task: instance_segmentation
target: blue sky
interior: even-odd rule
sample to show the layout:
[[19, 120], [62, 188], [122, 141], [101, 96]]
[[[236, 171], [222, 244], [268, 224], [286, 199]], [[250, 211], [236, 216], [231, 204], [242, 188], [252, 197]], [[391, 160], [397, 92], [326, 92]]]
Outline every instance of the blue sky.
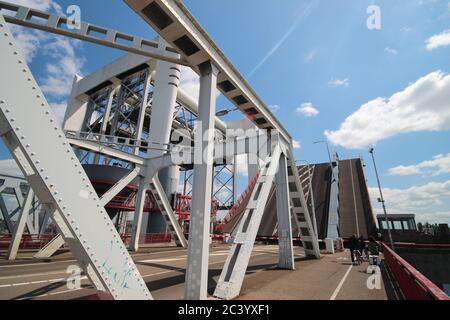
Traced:
[[[374, 145], [388, 208], [390, 213], [417, 213], [417, 221], [450, 222], [450, 138], [450, 0], [379, 0], [375, 1], [355, 0], [245, 0], [185, 0], [186, 4], [206, 30], [251, 84], [264, 101], [274, 109], [277, 116], [302, 147], [296, 150], [297, 158], [314, 162], [326, 162], [328, 157], [324, 145], [313, 145], [314, 141], [328, 139], [331, 147], [343, 158], [364, 157], [367, 163], [366, 172], [372, 194], [376, 196], [376, 181], [368, 149]], [[32, 69], [58, 114], [63, 114], [67, 94], [74, 72], [87, 74], [121, 56], [122, 52], [84, 43], [45, 36], [40, 33], [16, 29], [16, 34], [22, 38]], [[120, 0], [77, 1], [53, 0], [17, 0], [12, 2], [25, 4], [47, 10], [63, 10], [72, 3], [80, 6], [83, 20], [152, 39], [157, 34]], [[367, 29], [367, 7], [377, 5], [381, 11], [381, 30]], [[190, 74], [186, 74], [185, 86], [195, 88], [195, 78]], [[218, 102], [218, 108], [231, 107], [222, 96]], [[9, 159], [9, 155], [2, 146], [0, 150], [1, 160]], [[227, 121], [238, 120], [239, 114], [228, 117]]]

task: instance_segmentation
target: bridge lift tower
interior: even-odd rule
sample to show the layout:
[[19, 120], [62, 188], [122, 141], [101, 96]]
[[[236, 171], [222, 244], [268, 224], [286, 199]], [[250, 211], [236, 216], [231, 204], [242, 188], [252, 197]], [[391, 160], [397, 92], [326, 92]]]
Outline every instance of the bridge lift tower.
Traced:
[[[0, 135], [22, 171], [35, 195], [51, 215], [61, 234], [90, 280], [99, 291], [109, 292], [114, 299], [151, 299], [152, 297], [105, 209], [105, 205], [134, 179], [139, 179], [138, 211], [142, 208], [146, 191], [151, 191], [181, 244], [188, 247], [185, 298], [190, 300], [207, 299], [208, 262], [210, 235], [210, 220], [214, 159], [232, 159], [239, 154], [257, 154], [264, 163], [244, 215], [238, 227], [237, 233], [214, 295], [224, 299], [231, 299], [239, 295], [271, 186], [275, 181], [277, 188], [277, 211], [280, 254], [279, 267], [294, 270], [291, 215], [298, 226], [307, 257], [320, 258], [320, 251], [294, 158], [292, 138], [250, 86], [202, 28], [180, 0], [124, 0], [129, 6], [160, 34], [161, 40], [153, 41], [83, 22], [80, 29], [67, 28], [68, 18], [0, 1], [0, 70]], [[69, 105], [71, 113], [64, 129], [58, 123], [15, 42], [7, 23], [22, 25], [122, 50], [156, 60], [152, 117], [162, 121], [152, 121], [150, 140], [138, 135], [135, 139], [96, 133], [87, 133], [72, 120], [85, 117], [87, 105], [82, 101]], [[170, 131], [175, 105], [181, 65], [191, 67], [200, 77], [200, 95], [198, 103], [198, 119], [202, 125], [197, 127], [196, 134], [207, 139], [196, 138], [194, 147], [201, 147], [212, 161], [199, 161], [192, 146], [170, 145]], [[189, 242], [183, 236], [156, 173], [179, 164], [194, 166], [192, 207]], [[133, 169], [99, 199], [77, 155], [79, 149], [87, 150], [101, 156], [132, 163]], [[257, 128], [267, 130], [270, 134], [258, 134], [253, 137], [235, 137], [218, 141], [214, 136], [217, 88], [244, 114], [250, 115]], [[184, 154], [182, 163], [174, 160], [174, 154]], [[140, 215], [136, 215], [135, 228], [139, 228]], [[144, 156], [135, 150], [148, 150]], [[236, 142], [242, 144], [244, 148], [235, 148]]]

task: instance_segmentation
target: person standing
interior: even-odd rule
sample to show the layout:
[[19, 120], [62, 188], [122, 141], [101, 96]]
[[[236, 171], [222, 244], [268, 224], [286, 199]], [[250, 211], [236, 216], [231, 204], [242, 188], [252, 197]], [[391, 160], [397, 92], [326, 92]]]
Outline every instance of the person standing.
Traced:
[[349, 240], [348, 245], [350, 250], [352, 262], [354, 265], [355, 261], [355, 258], [354, 251], [358, 249], [358, 240], [356, 236], [357, 235], [352, 235]]

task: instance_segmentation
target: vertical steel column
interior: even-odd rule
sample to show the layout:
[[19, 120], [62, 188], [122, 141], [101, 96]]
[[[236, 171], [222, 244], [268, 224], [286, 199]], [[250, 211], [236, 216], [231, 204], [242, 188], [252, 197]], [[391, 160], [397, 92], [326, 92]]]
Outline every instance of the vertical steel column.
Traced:
[[[146, 112], [148, 105], [148, 97], [151, 85], [152, 76], [152, 72], [149, 70], [147, 70], [146, 75], [144, 82], [144, 87], [140, 110], [138, 120], [136, 125], [137, 127], [137, 134], [135, 138], [138, 142], [140, 142], [142, 138], [144, 123]], [[140, 150], [138, 146], [135, 149], [135, 154], [138, 155]]]
[[[208, 270], [208, 262], [210, 238], [210, 223], [212, 186], [213, 180], [213, 164], [214, 140], [214, 126], [216, 107], [216, 96], [217, 78], [219, 71], [213, 63], [209, 61], [204, 63], [200, 67], [200, 86], [198, 126], [196, 136], [196, 154], [194, 168], [194, 178], [193, 199], [189, 237], [188, 258], [186, 273], [185, 299], [190, 300], [202, 300], [207, 298]], [[199, 153], [199, 146], [202, 147]]]
[[[150, 126], [149, 135], [151, 140], [162, 143], [169, 143], [173, 119], [173, 115], [175, 111], [178, 88], [180, 80], [181, 72], [180, 66], [175, 64], [163, 61], [158, 61], [156, 65], [156, 71], [155, 86], [152, 107], [152, 118]], [[137, 251], [139, 247], [140, 228], [137, 227], [142, 224], [142, 210], [136, 212], [133, 223], [132, 236], [132, 240], [130, 244], [130, 249]], [[145, 192], [142, 188], [147, 189], [153, 177], [153, 168], [148, 168], [147, 172], [144, 172], [144, 179], [140, 185], [139, 195], [142, 199], [140, 201], [144, 202], [145, 198]], [[149, 158], [155, 158], [163, 155], [163, 151], [150, 150], [148, 154]], [[159, 49], [164, 50], [167, 44], [163, 39], [159, 39]], [[166, 195], [159, 195], [162, 197]]]
[[[105, 135], [107, 130], [108, 125], [110, 116], [111, 116], [111, 112], [115, 94], [118, 89], [120, 90], [120, 85], [118, 86], [114, 86], [109, 88], [107, 105], [106, 106], [105, 112], [100, 130], [100, 135]], [[96, 153], [94, 163], [97, 164], [99, 163], [100, 155]]]
[[83, 79], [79, 75], [75, 75], [73, 82], [71, 95], [68, 101], [67, 109], [63, 123], [64, 130], [74, 131], [78, 132], [85, 131], [86, 127], [86, 117], [88, 113], [88, 102], [89, 100], [87, 96], [75, 96], [78, 89], [78, 83]]
[[295, 268], [293, 246], [292, 228], [289, 191], [287, 165], [286, 155], [282, 154], [280, 158], [279, 169], [275, 177], [276, 181], [277, 216], [278, 222], [279, 253], [279, 262], [278, 267], [282, 269], [294, 270]]
[[129, 249], [133, 251], [138, 251], [139, 247], [139, 241], [141, 230], [143, 210], [144, 208], [146, 194], [148, 183], [146, 183], [146, 179], [143, 177], [141, 177], [140, 180], [138, 195], [137, 194], [135, 213], [133, 223], [131, 235], [131, 239]]
[[34, 191], [30, 188], [27, 196], [23, 202], [20, 214], [14, 228], [14, 230], [8, 252], [8, 260], [12, 261], [16, 259], [17, 254], [24, 230], [28, 219], [29, 213], [34, 197]]

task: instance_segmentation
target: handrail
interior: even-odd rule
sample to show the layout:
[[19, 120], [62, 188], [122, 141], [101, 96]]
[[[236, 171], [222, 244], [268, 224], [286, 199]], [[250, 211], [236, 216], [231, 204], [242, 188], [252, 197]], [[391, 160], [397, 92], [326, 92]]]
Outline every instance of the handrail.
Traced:
[[437, 286], [396, 253], [384, 243], [382, 245], [385, 261], [399, 286], [404, 296], [408, 300], [444, 300], [449, 301], [450, 297]]

